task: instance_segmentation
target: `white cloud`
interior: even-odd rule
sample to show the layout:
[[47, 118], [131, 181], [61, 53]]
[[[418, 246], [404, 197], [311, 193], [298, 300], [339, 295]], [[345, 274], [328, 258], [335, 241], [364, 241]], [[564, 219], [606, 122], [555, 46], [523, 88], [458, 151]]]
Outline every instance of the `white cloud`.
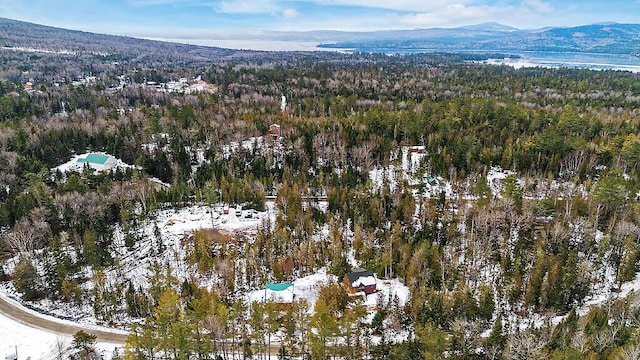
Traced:
[[272, 0], [231, 0], [229, 1], [224, 1], [220, 2], [217, 8], [221, 13], [236, 14], [248, 14], [271, 13], [280, 12], [281, 7]]
[[[540, 13], [548, 13], [554, 10], [552, 2], [543, 0], [520, 0], [520, 5], [491, 5], [491, 4], [501, 3], [498, 1], [460, 0], [361, 0], [298, 0], [324, 5], [360, 6], [361, 7], [420, 13], [435, 11], [452, 6], [464, 5], [469, 8], [478, 8], [487, 7], [485, 8], [507, 9], [520, 8], [525, 7], [533, 11]], [[640, 0], [635, 0], [639, 4]]]
[[520, 28], [535, 26], [549, 20], [549, 16], [557, 10], [549, 3], [542, 0], [525, 0], [517, 5], [502, 6], [482, 5], [467, 5], [460, 3], [452, 4], [427, 12], [417, 12], [400, 17], [400, 23], [405, 26], [414, 27], [452, 27], [489, 22], [496, 22]]
[[282, 16], [285, 18], [293, 18], [298, 17], [299, 14], [297, 10], [293, 8], [287, 8], [282, 12]]
[[452, 4], [442, 8], [431, 12], [427, 12], [412, 14], [401, 17], [401, 22], [406, 25], [418, 27], [458, 26], [484, 22], [492, 20], [499, 10], [498, 8], [487, 6], [468, 6], [461, 4]]
[[197, 6], [213, 8], [219, 13], [230, 14], [269, 14], [289, 18], [296, 17], [300, 14], [293, 8], [285, 7], [284, 4], [292, 0], [198, 0], [129, 0], [132, 5], [137, 6], [172, 5], [176, 7], [183, 6]]
[[[329, 5], [336, 5], [359, 6], [369, 8], [374, 8], [400, 11], [421, 12], [426, 12], [435, 10], [451, 4], [451, 0], [307, 0], [318, 4]], [[458, 3], [468, 3], [472, 0], [462, 0]]]
[[[170, 30], [167, 25], [148, 25], [146, 12], [133, 9], [148, 6], [169, 7], [174, 10], [167, 13], [180, 15], [183, 7], [189, 19], [201, 15], [202, 22], [214, 29], [229, 27], [230, 36], [237, 36], [237, 29], [302, 30], [318, 30], [322, 29], [354, 31], [440, 27], [454, 27], [489, 22], [496, 22], [519, 28], [538, 28], [546, 26], [567, 26], [606, 21], [637, 22], [633, 8], [640, 0], [632, 0], [623, 8], [611, 6], [611, 11], [604, 10], [593, 14], [592, 7], [586, 5], [598, 0], [588, 0], [584, 3], [554, 2], [550, 0], [123, 0], [128, 4], [123, 8], [127, 15], [109, 20], [106, 13], [104, 23], [93, 18], [69, 15], [59, 16], [59, 9], [52, 4], [69, 0], [0, 0], [0, 16], [49, 25], [100, 32], [126, 34], [148, 34], [144, 37], [160, 37], [164, 33], [175, 33], [186, 40], [195, 31], [193, 23], [182, 24], [179, 15]], [[83, 5], [66, 10], [71, 14], [82, 8], [91, 9], [90, 5], [97, 0], [78, 2]], [[142, 20], [133, 24], [123, 18], [138, 18]], [[209, 10], [200, 13], [201, 7]], [[264, 16], [242, 16], [247, 14]], [[360, 9], [349, 8], [357, 5]], [[231, 21], [214, 21], [219, 19]]]
[[526, 0], [523, 2], [523, 6], [527, 7], [538, 13], [551, 13], [555, 10], [551, 3], [546, 2], [541, 0]]
[[132, 6], [139, 7], [165, 5], [184, 6], [182, 5], [193, 6], [211, 6], [211, 1], [195, 0], [129, 0], [129, 2]]
[[310, 16], [306, 13], [302, 13], [296, 18], [282, 21], [271, 28], [272, 30], [285, 31], [300, 31], [323, 30], [350, 31], [365, 31], [386, 30], [402, 28], [407, 28], [407, 26], [402, 26], [399, 21], [399, 16], [394, 14], [380, 14], [361, 16], [355, 16], [352, 14], [337, 14], [333, 16]]

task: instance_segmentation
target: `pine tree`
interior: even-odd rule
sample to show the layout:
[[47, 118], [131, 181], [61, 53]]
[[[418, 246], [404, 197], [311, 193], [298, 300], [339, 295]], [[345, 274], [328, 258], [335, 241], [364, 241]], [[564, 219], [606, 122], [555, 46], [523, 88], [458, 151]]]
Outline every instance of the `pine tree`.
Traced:
[[314, 309], [314, 315], [311, 316], [310, 327], [316, 331], [310, 332], [310, 344], [311, 356], [313, 360], [325, 360], [330, 354], [328, 344], [334, 338], [338, 332], [338, 324], [335, 316], [324, 301], [320, 299], [316, 302]]
[[439, 329], [432, 323], [428, 321], [428, 323], [416, 327], [416, 337], [420, 344], [420, 351], [425, 360], [434, 360], [443, 358], [445, 353], [449, 347], [449, 342], [447, 333]]
[[633, 280], [636, 274], [638, 258], [638, 250], [636, 242], [630, 237], [627, 237], [624, 242], [624, 250], [623, 255], [618, 268], [618, 272], [616, 278], [617, 283], [618, 281], [618, 286], [621, 286], [623, 282]]
[[90, 334], [82, 330], [78, 330], [74, 335], [72, 345], [77, 352], [77, 356], [82, 360], [89, 359], [93, 359], [95, 356], [95, 345], [97, 336], [93, 334]]
[[31, 260], [21, 257], [14, 270], [13, 279], [16, 290], [22, 294], [22, 298], [28, 301], [36, 299], [41, 295], [42, 288], [40, 282], [40, 277], [36, 269]]
[[478, 317], [482, 320], [488, 323], [492, 319], [495, 308], [495, 304], [493, 292], [493, 288], [489, 285], [484, 285], [480, 287], [480, 292], [478, 306]]
[[574, 309], [571, 310], [565, 319], [559, 324], [554, 328], [552, 333], [551, 338], [547, 346], [551, 349], [564, 349], [571, 345], [571, 340], [573, 336], [577, 330], [578, 326], [578, 317]]
[[490, 348], [494, 347], [499, 349], [503, 350], [507, 340], [507, 336], [504, 334], [504, 330], [502, 321], [502, 317], [503, 316], [499, 315], [494, 322], [490, 333], [488, 337], [485, 342], [485, 347]]

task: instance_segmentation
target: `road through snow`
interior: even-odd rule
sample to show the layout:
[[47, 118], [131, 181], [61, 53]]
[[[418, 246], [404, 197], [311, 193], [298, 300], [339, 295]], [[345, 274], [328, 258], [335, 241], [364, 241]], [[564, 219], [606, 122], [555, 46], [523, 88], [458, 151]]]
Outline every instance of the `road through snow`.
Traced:
[[26, 309], [1, 295], [0, 298], [0, 314], [27, 326], [65, 336], [72, 337], [77, 331], [82, 330], [88, 333], [96, 335], [97, 341], [122, 345], [125, 341], [127, 336], [125, 332], [111, 331], [99, 329], [93, 327], [67, 322], [51, 320], [45, 316], [36, 314]]

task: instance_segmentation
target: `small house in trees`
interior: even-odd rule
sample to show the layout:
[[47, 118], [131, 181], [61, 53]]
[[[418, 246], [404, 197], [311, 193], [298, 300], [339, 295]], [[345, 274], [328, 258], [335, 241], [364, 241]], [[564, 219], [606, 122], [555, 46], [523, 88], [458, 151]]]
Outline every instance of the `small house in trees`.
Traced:
[[358, 269], [354, 269], [354, 271], [346, 275], [345, 279], [348, 285], [353, 292], [361, 291], [368, 295], [376, 292], [376, 286], [377, 282], [374, 273], [370, 270]]
[[292, 304], [295, 298], [294, 293], [294, 285], [290, 283], [269, 283], [265, 285], [264, 292], [264, 302], [271, 302], [281, 304]]
[[410, 152], [413, 153], [420, 154], [424, 154], [425, 152], [425, 147], [423, 146], [413, 146], [410, 148]]
[[82, 172], [86, 166], [87, 167], [97, 172], [109, 171], [118, 166], [118, 160], [110, 155], [102, 153], [86, 153], [84, 154], [75, 156], [68, 162], [57, 167], [53, 171], [59, 170], [63, 172], [74, 171]]
[[280, 125], [276, 124], [272, 124], [271, 126], [270, 124], [269, 131], [270, 135], [276, 139], [281, 137], [281, 129]]
[[79, 165], [79, 169], [87, 165], [92, 169], [96, 171], [107, 171], [113, 169], [117, 164], [116, 159], [112, 156], [104, 154], [94, 153], [90, 153], [76, 159], [76, 163]]
[[92, 170], [96, 173], [112, 171], [117, 168], [125, 168], [130, 166], [115, 158], [115, 157], [105, 153], [87, 153], [73, 156], [69, 161], [52, 169], [53, 173], [83, 172], [86, 168]]

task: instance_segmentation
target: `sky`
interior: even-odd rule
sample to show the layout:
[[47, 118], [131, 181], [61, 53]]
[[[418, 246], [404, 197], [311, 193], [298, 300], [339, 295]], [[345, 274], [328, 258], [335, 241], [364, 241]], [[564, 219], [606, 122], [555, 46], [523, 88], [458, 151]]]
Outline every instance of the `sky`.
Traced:
[[640, 23], [640, 0], [444, 0], [0, 0], [0, 17], [71, 29], [110, 34], [152, 38], [189, 38], [194, 39], [211, 37], [232, 38], [263, 31], [292, 31], [325, 30], [361, 31], [442, 27], [454, 27], [491, 22], [495, 22], [522, 29], [532, 29], [550, 26], [571, 26], [605, 22]]

